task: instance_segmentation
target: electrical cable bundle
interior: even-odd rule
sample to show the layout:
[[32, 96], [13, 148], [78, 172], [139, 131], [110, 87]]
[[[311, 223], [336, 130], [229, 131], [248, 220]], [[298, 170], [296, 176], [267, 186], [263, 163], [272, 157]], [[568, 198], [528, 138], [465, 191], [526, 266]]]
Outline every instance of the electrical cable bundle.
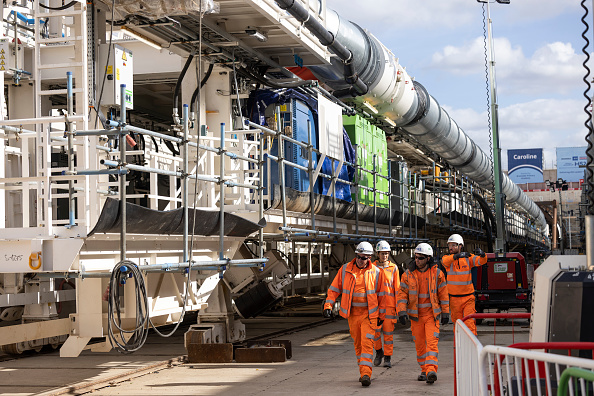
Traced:
[[[123, 260], [115, 265], [110, 278], [108, 304], [108, 338], [112, 347], [125, 354], [139, 350], [144, 344], [148, 334], [149, 312], [148, 299], [143, 275], [138, 267], [135, 263], [128, 260]], [[125, 329], [122, 325], [120, 299], [124, 297], [123, 288], [129, 277], [135, 282], [136, 312], [136, 323], [134, 329]], [[114, 326], [119, 335], [114, 334]]]
[[[122, 353], [131, 353], [136, 351], [143, 346], [148, 336], [149, 326], [153, 327], [156, 333], [162, 337], [166, 338], [172, 336], [179, 327], [182, 322], [186, 312], [186, 306], [191, 285], [189, 273], [191, 273], [191, 261], [187, 272], [186, 287], [184, 298], [182, 311], [180, 317], [172, 331], [166, 334], [160, 332], [152, 322], [150, 318], [148, 299], [144, 277], [138, 266], [133, 261], [125, 260], [116, 264], [113, 269], [110, 277], [108, 303], [108, 336], [111, 346]], [[136, 317], [136, 324], [134, 329], [125, 329], [122, 325], [120, 299], [124, 297], [123, 288], [129, 278], [134, 280], [136, 307], [135, 306]], [[119, 334], [119, 335], [114, 334], [114, 327]]]

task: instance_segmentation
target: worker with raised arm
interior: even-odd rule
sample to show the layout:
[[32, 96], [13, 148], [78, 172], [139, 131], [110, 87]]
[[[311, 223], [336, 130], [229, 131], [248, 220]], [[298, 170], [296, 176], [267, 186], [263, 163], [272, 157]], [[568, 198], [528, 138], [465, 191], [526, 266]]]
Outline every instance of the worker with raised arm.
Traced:
[[433, 249], [428, 243], [420, 243], [414, 250], [414, 262], [409, 263], [405, 272], [402, 276], [397, 297], [397, 310], [400, 323], [405, 325], [410, 321], [417, 354], [417, 361], [421, 368], [421, 373], [416, 379], [432, 384], [437, 380], [438, 360], [438, 345], [440, 325], [449, 323], [449, 308], [448, 291], [445, 276], [433, 259]]
[[371, 263], [370, 257], [373, 253], [373, 246], [368, 242], [360, 242], [355, 250], [356, 254], [355, 259], [343, 265], [329, 287], [323, 313], [326, 318], [331, 316], [333, 306], [339, 296], [341, 297], [339, 311], [340, 315], [348, 320], [350, 334], [354, 341], [355, 351], [359, 367], [360, 376], [359, 380], [363, 386], [368, 387], [371, 383], [374, 336], [377, 328], [381, 327], [385, 317], [384, 280], [383, 272]]
[[[376, 254], [378, 258], [373, 264], [382, 270], [384, 275], [385, 301], [386, 308], [385, 311], [385, 319], [381, 328], [376, 331], [374, 339], [374, 347], [376, 351], [376, 355], [374, 361], [374, 366], [380, 366], [383, 357], [385, 367], [392, 368], [391, 359], [393, 352], [393, 344], [394, 324], [397, 319], [396, 312], [395, 295], [398, 291], [400, 281], [399, 270], [395, 263], [391, 262], [389, 259], [391, 248], [388, 242], [381, 240], [376, 244]], [[383, 348], [382, 345], [382, 332], [383, 334]]]
[[[471, 268], [486, 264], [487, 260], [486, 254], [478, 247], [473, 254], [463, 251], [464, 247], [463, 237], [458, 234], [452, 234], [448, 239], [447, 243], [450, 254], [443, 256], [441, 262], [447, 272], [447, 279], [450, 302], [452, 320], [455, 326], [456, 321], [476, 312], [474, 291], [475, 291], [472, 281]], [[463, 323], [477, 336], [476, 324], [474, 319], [468, 319]]]

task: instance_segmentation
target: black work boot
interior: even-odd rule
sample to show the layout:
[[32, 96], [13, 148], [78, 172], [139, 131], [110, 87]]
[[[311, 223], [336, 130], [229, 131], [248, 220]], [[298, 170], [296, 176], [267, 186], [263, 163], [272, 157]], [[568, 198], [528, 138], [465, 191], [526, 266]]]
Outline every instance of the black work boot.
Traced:
[[391, 356], [387, 356], [387, 354], [384, 358], [384, 367], [390, 368], [392, 367], [391, 360]]
[[432, 371], [431, 371], [427, 374], [427, 378], [426, 383], [429, 384], [433, 384], [436, 380], [437, 382], [437, 377], [436, 372]]
[[378, 349], [380, 350], [376, 350], [376, 356], [373, 363], [375, 367], [376, 366], [379, 366], [381, 363], [384, 356], [383, 349]]
[[423, 372], [418, 376], [417, 380], [420, 381], [426, 381], [427, 379], [426, 373], [424, 372]]
[[361, 381], [362, 386], [367, 387], [371, 384], [371, 380], [369, 376], [368, 375], [364, 375], [364, 376], [360, 378], [360, 383]]

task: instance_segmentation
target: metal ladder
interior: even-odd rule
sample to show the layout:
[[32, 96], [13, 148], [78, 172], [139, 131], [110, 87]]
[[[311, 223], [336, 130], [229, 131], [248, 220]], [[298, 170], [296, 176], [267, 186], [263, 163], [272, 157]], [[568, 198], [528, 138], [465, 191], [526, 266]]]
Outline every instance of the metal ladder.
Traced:
[[[92, 60], [88, 55], [89, 41], [87, 2], [79, 2], [64, 10], [53, 10], [40, 7], [39, 2], [34, 2], [35, 41], [33, 77], [34, 81], [35, 117], [41, 121], [36, 124], [37, 139], [36, 144], [36, 152], [37, 176], [42, 178], [41, 185], [38, 189], [37, 224], [46, 227], [48, 233], [52, 235], [52, 200], [62, 194], [52, 194], [52, 189], [58, 185], [51, 182], [51, 160], [52, 146], [64, 145], [63, 141], [55, 141], [50, 138], [51, 119], [47, 120], [49, 114], [43, 114], [43, 107], [47, 107], [45, 99], [52, 95], [67, 95], [67, 88], [52, 88], [49, 81], [64, 81], [68, 72], [72, 72], [74, 105], [72, 117], [81, 120], [74, 123], [74, 130], [88, 130], [89, 93], [92, 82], [89, 75], [89, 65]], [[89, 139], [78, 139], [75, 143], [78, 160], [76, 166], [88, 168], [89, 148]], [[81, 198], [78, 198], [79, 219], [88, 225], [88, 212], [82, 212]], [[89, 189], [85, 188], [83, 193], [85, 202], [89, 202]], [[49, 4], [59, 6], [62, 2], [50, 1]], [[44, 28], [48, 32], [49, 38], [41, 33]], [[85, 187], [90, 184], [87, 176], [84, 181]]]

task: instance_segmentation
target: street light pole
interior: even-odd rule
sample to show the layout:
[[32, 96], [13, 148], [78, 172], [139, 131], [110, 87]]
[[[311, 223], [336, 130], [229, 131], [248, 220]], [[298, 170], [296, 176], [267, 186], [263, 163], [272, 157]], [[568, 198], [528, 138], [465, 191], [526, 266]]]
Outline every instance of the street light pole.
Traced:
[[[477, 2], [486, 3], [487, 13], [487, 28], [489, 47], [489, 80], [491, 101], [493, 152], [493, 164], [494, 186], [497, 234], [495, 248], [495, 252], [502, 253], [505, 251], [505, 225], [504, 202], [504, 196], [502, 192], [502, 183], [501, 152], [499, 137], [498, 112], [498, 108], [496, 88], [495, 63], [494, 49], [492, 33], [492, 21], [490, 15], [490, 9], [489, 0], [477, 0]], [[504, 4], [509, 4], [509, 0], [495, 0], [499, 3]]]

